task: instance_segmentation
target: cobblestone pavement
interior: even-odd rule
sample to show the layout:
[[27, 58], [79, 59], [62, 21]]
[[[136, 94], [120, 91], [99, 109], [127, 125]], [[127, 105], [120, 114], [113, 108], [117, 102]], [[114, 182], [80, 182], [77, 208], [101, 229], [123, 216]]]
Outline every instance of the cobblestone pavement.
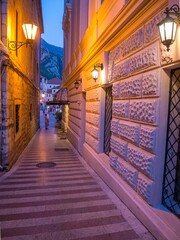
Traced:
[[[67, 140], [62, 140], [53, 127], [47, 130], [43, 129], [39, 131], [23, 153], [15, 166], [7, 173], [0, 177], [0, 210], [1, 234], [2, 240], [68, 240], [72, 239], [87, 240], [153, 240], [154, 238], [102, 181], [87, 165], [77, 154]], [[46, 167], [49, 162], [53, 166]], [[40, 162], [42, 167], [37, 166]]]

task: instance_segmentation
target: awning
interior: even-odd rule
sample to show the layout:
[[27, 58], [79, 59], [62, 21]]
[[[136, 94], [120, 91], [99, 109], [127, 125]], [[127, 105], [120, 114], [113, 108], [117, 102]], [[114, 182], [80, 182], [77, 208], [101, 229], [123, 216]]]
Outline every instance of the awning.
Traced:
[[62, 101], [50, 101], [46, 102], [46, 105], [68, 105], [69, 103], [69, 101], [64, 101], [60, 100]]
[[65, 88], [60, 88], [60, 90], [56, 92], [55, 97], [54, 95], [53, 101], [49, 101], [45, 103], [48, 105], [65, 105], [69, 104], [69, 102], [67, 96], [67, 89]]

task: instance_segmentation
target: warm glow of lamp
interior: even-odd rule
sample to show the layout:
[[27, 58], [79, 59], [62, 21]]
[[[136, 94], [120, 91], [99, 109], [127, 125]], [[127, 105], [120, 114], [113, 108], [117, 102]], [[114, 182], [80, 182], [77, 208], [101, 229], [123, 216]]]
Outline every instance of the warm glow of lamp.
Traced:
[[42, 96], [43, 99], [45, 97], [45, 93], [43, 92], [41, 96]]
[[169, 47], [174, 41], [176, 36], [177, 24], [174, 19], [169, 16], [167, 17], [158, 24], [159, 28], [160, 35], [161, 39], [161, 41], [163, 44], [163, 45], [167, 46], [167, 51], [169, 51]]
[[22, 27], [24, 32], [25, 38], [29, 41], [31, 41], [35, 39], [37, 30], [37, 26], [33, 24], [23, 24]]
[[93, 79], [96, 81], [98, 78], [98, 70], [95, 68], [91, 71]]
[[171, 14], [175, 14], [173, 15], [179, 16], [180, 15], [179, 10], [179, 6], [175, 4], [169, 9], [167, 7], [165, 12], [164, 12], [166, 15], [166, 17], [158, 24], [159, 30], [160, 35], [162, 44], [166, 46], [168, 51], [170, 50], [170, 46], [175, 40], [177, 29], [177, 19], [175, 19], [169, 16]]
[[33, 24], [23, 24], [22, 26], [26, 40], [26, 42], [12, 41], [8, 41], [8, 46], [9, 50], [11, 50], [15, 51], [25, 45], [26, 47], [28, 46], [32, 46], [33, 42], [35, 39], [37, 30], [37, 26]]
[[98, 64], [94, 65], [94, 69], [91, 71], [93, 79], [96, 81], [98, 78], [99, 73], [97, 69], [97, 68], [101, 68], [99, 69], [103, 70], [103, 64], [101, 63], [102, 64]]

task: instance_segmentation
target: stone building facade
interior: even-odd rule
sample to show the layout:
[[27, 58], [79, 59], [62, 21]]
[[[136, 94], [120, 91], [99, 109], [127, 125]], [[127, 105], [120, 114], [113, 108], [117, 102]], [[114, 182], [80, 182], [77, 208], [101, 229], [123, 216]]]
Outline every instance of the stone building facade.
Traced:
[[[180, 235], [178, 217], [180, 213], [179, 182], [180, 171], [179, 146], [179, 127], [180, 117], [179, 112], [180, 102], [179, 97], [180, 85], [180, 47], [178, 43], [180, 30], [179, 26], [176, 39], [169, 51], [161, 44], [157, 25], [164, 17], [163, 13], [166, 7], [170, 7], [174, 4], [179, 5], [179, 1], [157, 0], [122, 1], [114, 0], [110, 1], [90, 0], [72, 0], [65, 2], [65, 7], [63, 20], [64, 40], [64, 63], [63, 86], [68, 89], [69, 106], [64, 106], [64, 124], [66, 125], [68, 138], [81, 155], [132, 211], [148, 228], [158, 239], [178, 239]], [[99, 77], [95, 82], [91, 75], [95, 64], [103, 63], [103, 71], [99, 69]], [[79, 80], [79, 88], [75, 89], [74, 82]]]
[[[1, 162], [0, 164], [2, 169], [6, 169], [12, 166], [18, 158], [33, 136], [39, 128], [39, 81], [40, 77], [39, 73], [40, 71], [39, 67], [40, 55], [40, 37], [43, 29], [41, 1], [37, 0], [16, 1], [10, 0], [2, 0], [0, 3], [0, 67], [0, 78], [1, 82], [0, 97], [1, 102], [0, 107], [1, 145], [0, 149]], [[23, 23], [32, 23], [36, 24], [38, 28], [36, 38], [33, 44], [30, 47], [25, 45], [16, 50], [10, 49], [9, 41], [26, 42], [26, 40], [22, 28]]]

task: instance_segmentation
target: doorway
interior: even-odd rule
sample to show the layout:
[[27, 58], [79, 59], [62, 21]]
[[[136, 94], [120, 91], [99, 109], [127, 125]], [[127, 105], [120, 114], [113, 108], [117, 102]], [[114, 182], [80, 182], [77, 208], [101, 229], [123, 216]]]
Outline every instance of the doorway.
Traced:
[[110, 148], [111, 131], [111, 127], [112, 111], [112, 86], [108, 86], [110, 87], [105, 88], [105, 115], [104, 132], [104, 153], [107, 155], [109, 155], [111, 149]]
[[180, 68], [171, 70], [170, 89], [169, 100], [168, 121], [166, 149], [166, 156], [164, 174], [163, 190], [162, 199], [163, 204], [172, 212], [180, 218]]

